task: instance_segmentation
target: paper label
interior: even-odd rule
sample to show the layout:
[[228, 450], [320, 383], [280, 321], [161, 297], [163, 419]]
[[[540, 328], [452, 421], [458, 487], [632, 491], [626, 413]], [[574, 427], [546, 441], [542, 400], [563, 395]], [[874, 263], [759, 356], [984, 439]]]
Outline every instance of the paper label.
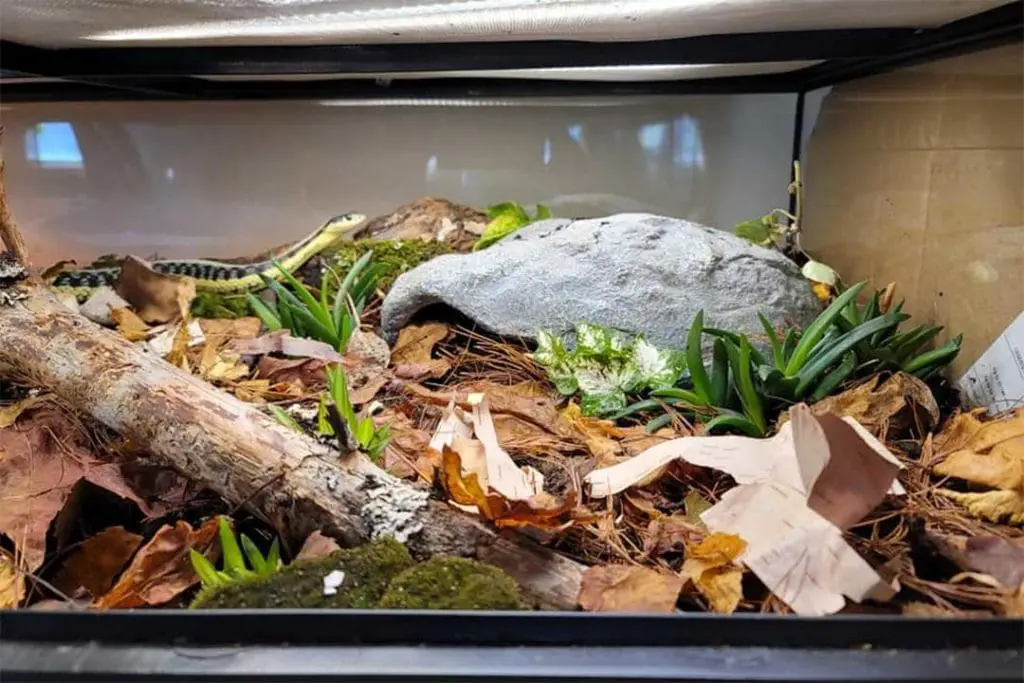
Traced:
[[959, 380], [958, 384], [969, 404], [986, 408], [990, 414], [995, 414], [1024, 404], [1024, 313], [1023, 311]]

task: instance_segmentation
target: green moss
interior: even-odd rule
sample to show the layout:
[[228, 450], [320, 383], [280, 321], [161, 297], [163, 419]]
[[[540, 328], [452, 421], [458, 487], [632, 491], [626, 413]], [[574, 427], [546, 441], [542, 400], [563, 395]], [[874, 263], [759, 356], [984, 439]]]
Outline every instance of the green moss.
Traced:
[[[243, 580], [220, 587], [201, 591], [192, 603], [192, 608], [205, 609], [283, 608], [372, 608], [377, 604], [391, 580], [414, 563], [406, 547], [392, 538], [385, 538], [356, 548], [337, 551], [328, 556], [309, 561], [294, 562], [270, 576]], [[324, 596], [323, 578], [335, 570], [341, 570], [346, 575], [336, 595]]]
[[220, 318], [231, 319], [243, 317], [251, 314], [247, 300], [244, 295], [223, 295], [203, 292], [197, 295], [192, 304], [191, 311], [192, 316], [196, 318]]
[[378, 287], [386, 291], [398, 276], [438, 256], [453, 252], [452, 248], [443, 242], [420, 240], [360, 240], [341, 243], [327, 258], [328, 264], [343, 280], [351, 267], [363, 254], [372, 249], [374, 253], [372, 263], [381, 265], [381, 274]]
[[379, 604], [380, 608], [403, 609], [471, 610], [515, 610], [524, 609], [519, 597], [518, 586], [512, 578], [498, 568], [477, 561], [459, 557], [436, 557], [403, 572], [392, 581]]

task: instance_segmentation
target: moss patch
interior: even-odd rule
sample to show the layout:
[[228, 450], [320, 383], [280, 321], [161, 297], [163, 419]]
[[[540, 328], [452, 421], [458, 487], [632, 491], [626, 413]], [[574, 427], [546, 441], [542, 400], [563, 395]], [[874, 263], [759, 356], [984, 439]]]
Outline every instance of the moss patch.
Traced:
[[524, 608], [519, 598], [518, 586], [512, 578], [496, 567], [462, 557], [436, 557], [403, 572], [392, 581], [379, 604], [380, 608], [401, 609], [471, 610], [518, 610]]
[[381, 274], [379, 284], [381, 289], [388, 290], [398, 276], [440, 255], [452, 253], [453, 249], [444, 242], [420, 240], [360, 240], [342, 243], [327, 257], [327, 262], [340, 278], [344, 279], [350, 268], [363, 254], [372, 249], [374, 253], [372, 263], [381, 265]]
[[233, 319], [247, 316], [251, 314], [248, 301], [244, 295], [222, 295], [204, 292], [196, 295], [191, 307], [191, 315], [196, 318], [212, 318]]
[[[385, 538], [356, 548], [342, 550], [312, 561], [292, 563], [271, 576], [238, 581], [219, 588], [205, 589], [197, 595], [191, 606], [200, 609], [286, 608], [372, 608], [377, 604], [390, 582], [404, 570], [412, 566], [413, 561], [407, 549], [392, 538]], [[341, 570], [346, 575], [336, 595], [324, 596], [323, 578], [335, 570]]]

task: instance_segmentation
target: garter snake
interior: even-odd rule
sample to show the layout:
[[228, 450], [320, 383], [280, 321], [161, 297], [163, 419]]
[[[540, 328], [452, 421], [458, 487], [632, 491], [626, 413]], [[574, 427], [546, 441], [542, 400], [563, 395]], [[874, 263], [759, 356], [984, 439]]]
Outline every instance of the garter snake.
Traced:
[[[203, 259], [153, 260], [150, 264], [156, 272], [190, 277], [195, 280], [197, 292], [224, 294], [237, 293], [261, 288], [264, 284], [261, 275], [278, 280], [283, 276], [271, 260], [249, 263], [229, 263]], [[277, 260], [287, 271], [292, 272], [318, 253], [337, 242], [344, 235], [363, 222], [366, 218], [363, 214], [345, 213], [330, 219], [316, 230], [277, 256]], [[61, 272], [48, 286], [59, 292], [70, 292], [80, 299], [88, 297], [96, 288], [115, 285], [121, 268], [112, 267]]]

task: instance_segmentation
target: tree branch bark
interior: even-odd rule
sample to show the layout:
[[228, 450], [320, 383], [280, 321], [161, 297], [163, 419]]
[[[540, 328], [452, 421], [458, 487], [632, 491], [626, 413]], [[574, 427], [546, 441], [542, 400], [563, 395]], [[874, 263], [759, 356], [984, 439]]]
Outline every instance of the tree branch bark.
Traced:
[[408, 545], [415, 555], [454, 554], [473, 556], [502, 568], [520, 583], [527, 598], [541, 608], [574, 609], [584, 567], [515, 534], [503, 535], [443, 503], [426, 500], [426, 492], [388, 475], [358, 453], [343, 456], [307, 436], [294, 432], [260, 410], [186, 373], [66, 308], [42, 285], [25, 281], [8, 287], [22, 293], [12, 304], [0, 307], [0, 365], [7, 364], [38, 385], [58, 395], [74, 408], [146, 448], [153, 458], [212, 488], [232, 504], [250, 506], [291, 537], [298, 538], [318, 528], [350, 545], [389, 531], [408, 536]]
[[[5, 159], [0, 155], [0, 243], [12, 252], [16, 259], [25, 267], [29, 266], [28, 255], [23, 236], [14, 221], [9, 209], [6, 195], [5, 172]], [[2, 141], [2, 131], [0, 131], [0, 141]]]

